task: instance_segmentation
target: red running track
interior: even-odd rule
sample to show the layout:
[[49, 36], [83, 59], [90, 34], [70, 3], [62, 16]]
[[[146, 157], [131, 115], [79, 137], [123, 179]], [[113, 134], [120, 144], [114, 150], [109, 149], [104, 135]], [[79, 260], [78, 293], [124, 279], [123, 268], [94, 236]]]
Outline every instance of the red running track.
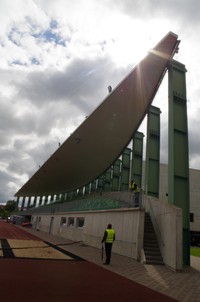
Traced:
[[31, 234], [30, 234], [24, 230], [22, 230], [14, 225], [15, 224], [4, 222], [5, 221], [0, 221], [0, 239], [13, 239], [30, 240], [37, 240], [42, 241], [39, 238]]
[[[78, 302], [82, 301], [93, 302], [112, 301], [116, 302], [120, 301], [127, 302], [152, 302], [175, 302], [176, 300], [123, 277], [104, 268], [87, 261], [65, 260], [44, 260], [30, 259], [6, 258], [0, 257], [0, 267], [1, 271], [0, 276], [1, 293], [0, 295], [1, 301], [16, 302], [20, 301], [37, 302]], [[38, 239], [38, 238], [15, 226], [8, 223], [4, 223], [0, 222], [0, 238], [5, 238], [6, 234], [11, 238], [10, 236], [20, 239]]]

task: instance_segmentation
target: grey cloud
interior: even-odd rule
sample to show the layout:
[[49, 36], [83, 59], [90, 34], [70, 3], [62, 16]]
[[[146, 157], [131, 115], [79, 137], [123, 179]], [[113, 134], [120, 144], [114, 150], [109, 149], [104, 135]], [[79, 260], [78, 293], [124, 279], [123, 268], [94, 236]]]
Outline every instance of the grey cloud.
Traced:
[[[3, 140], [5, 144], [12, 136], [19, 132], [22, 134], [29, 132], [30, 132], [33, 127], [34, 121], [34, 120], [32, 112], [26, 112], [26, 115], [22, 115], [22, 116], [19, 115], [20, 111], [25, 105], [24, 103], [21, 105], [14, 101], [16, 98], [16, 96], [6, 97], [0, 94], [1, 111], [0, 112], [0, 136], [1, 144]], [[8, 89], [9, 91], [9, 86]]]
[[199, 155], [200, 150], [199, 146], [200, 136], [199, 131], [199, 127], [197, 125], [199, 124], [199, 120], [195, 119], [194, 118], [191, 122], [190, 120], [190, 124], [194, 126], [192, 127], [190, 127], [189, 130], [189, 138], [190, 154], [191, 158], [196, 155], [200, 156]]
[[[69, 102], [75, 101], [76, 99], [79, 100], [79, 95], [80, 91], [83, 96], [89, 92], [88, 89], [89, 80], [91, 80], [92, 76], [89, 75], [95, 69], [98, 62], [94, 62], [81, 60], [74, 60], [64, 71], [48, 70], [41, 72], [33, 72], [29, 74], [25, 82], [19, 86], [19, 93], [22, 97], [31, 99], [35, 103], [39, 105], [45, 105], [45, 101], [46, 102], [65, 100]], [[97, 80], [99, 73], [93, 74], [93, 81]]]
[[72, 105], [81, 110], [87, 115], [89, 111], [95, 108], [100, 100], [99, 98], [103, 96], [103, 90], [105, 96], [108, 84], [106, 82], [110, 78], [111, 80], [114, 73], [114, 68], [111, 59], [100, 59], [94, 60], [73, 60], [67, 68], [63, 71], [47, 70], [43, 72], [31, 72], [23, 82], [18, 84], [18, 96], [30, 100], [39, 108], [46, 106], [46, 103], [64, 101], [67, 108], [67, 105]]
[[[171, 18], [172, 24], [178, 21], [185, 25], [190, 26], [190, 24], [200, 24], [199, 14], [200, 6], [200, 2], [195, 0], [189, 0], [191, 1], [183, 0], [167, 0], [169, 1], [151, 0], [144, 1], [136, 0], [123, 0], [125, 1], [116, 0], [115, 3], [116, 7], [119, 8], [131, 17], [140, 18], [145, 16], [147, 19], [158, 18], [162, 17]], [[110, 4], [114, 1], [110, 0]]]
[[0, 203], [4, 203], [5, 202], [9, 199], [13, 199], [14, 197], [14, 193], [13, 189], [9, 188], [8, 185], [9, 182], [16, 182], [17, 179], [8, 173], [0, 170]]

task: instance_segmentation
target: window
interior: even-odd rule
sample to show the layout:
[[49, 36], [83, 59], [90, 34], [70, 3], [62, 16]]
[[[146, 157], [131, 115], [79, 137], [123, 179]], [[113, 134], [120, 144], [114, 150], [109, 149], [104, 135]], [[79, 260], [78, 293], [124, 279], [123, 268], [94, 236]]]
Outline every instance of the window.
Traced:
[[192, 213], [190, 213], [190, 222], [194, 222], [194, 214]]
[[66, 220], [67, 222], [66, 217], [61, 217], [60, 225], [63, 226], [67, 225], [66, 224]]
[[85, 221], [84, 217], [77, 217], [76, 223], [76, 227], [79, 228], [83, 228], [84, 226], [84, 219]]
[[68, 218], [68, 222], [67, 226], [69, 227], [73, 227], [74, 225], [74, 217], [70, 217]]

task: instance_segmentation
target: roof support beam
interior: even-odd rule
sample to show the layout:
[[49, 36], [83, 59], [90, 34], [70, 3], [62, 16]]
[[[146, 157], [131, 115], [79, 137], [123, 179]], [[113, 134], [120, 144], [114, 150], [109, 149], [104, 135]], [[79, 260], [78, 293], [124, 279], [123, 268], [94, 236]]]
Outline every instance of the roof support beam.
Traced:
[[153, 196], [158, 198], [159, 196], [159, 178], [160, 156], [160, 113], [161, 113], [160, 109], [154, 106], [151, 106], [149, 112], [148, 111], [147, 124], [147, 142], [146, 153], [145, 176], [145, 194]]
[[175, 205], [183, 209], [183, 264], [190, 265], [190, 239], [189, 206], [190, 202], [189, 197], [189, 169], [188, 134], [187, 113], [186, 90], [186, 70], [184, 65], [174, 60], [169, 65], [169, 71], [168, 75], [169, 81], [169, 126], [168, 164], [168, 199], [169, 203]]

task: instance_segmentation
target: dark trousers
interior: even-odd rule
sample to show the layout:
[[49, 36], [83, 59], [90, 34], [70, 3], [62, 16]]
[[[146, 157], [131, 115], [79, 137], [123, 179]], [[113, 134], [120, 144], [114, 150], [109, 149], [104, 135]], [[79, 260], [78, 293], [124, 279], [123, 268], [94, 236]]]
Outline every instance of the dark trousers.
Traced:
[[112, 243], [106, 243], [105, 241], [105, 246], [106, 260], [106, 264], [110, 264], [111, 256], [112, 247]]
[[135, 192], [135, 207], [139, 207], [140, 203], [139, 205], [140, 202], [139, 201], [140, 196], [140, 192]]

